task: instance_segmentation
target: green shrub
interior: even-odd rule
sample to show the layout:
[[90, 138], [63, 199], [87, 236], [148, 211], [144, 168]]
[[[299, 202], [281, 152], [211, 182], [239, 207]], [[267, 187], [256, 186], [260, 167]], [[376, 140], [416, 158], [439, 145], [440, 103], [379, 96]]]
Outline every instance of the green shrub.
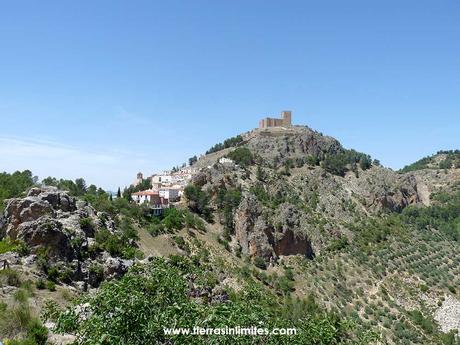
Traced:
[[89, 272], [102, 279], [104, 271], [104, 267], [100, 264], [96, 263], [92, 263], [89, 267]]
[[179, 230], [183, 228], [184, 226], [185, 221], [184, 217], [184, 213], [179, 210], [175, 208], [169, 208], [164, 211], [164, 217], [162, 221], [162, 223], [167, 231], [169, 232], [173, 232], [175, 230]]
[[294, 277], [294, 273], [292, 269], [293, 268], [286, 267], [285, 270], [285, 275], [286, 279], [291, 280], [289, 281], [293, 281], [295, 280]]
[[45, 247], [42, 247], [38, 248], [36, 253], [37, 257], [37, 266], [41, 269], [47, 274], [47, 272], [50, 267], [50, 261], [49, 248]]
[[433, 321], [427, 318], [425, 318], [421, 312], [417, 310], [416, 310], [409, 312], [409, 315], [414, 322], [415, 323], [420, 326], [421, 326], [423, 330], [430, 334], [433, 333], [436, 328], [436, 327]]
[[340, 176], [344, 176], [345, 172], [351, 169], [357, 172], [356, 167], [358, 163], [362, 170], [365, 170], [371, 167], [372, 163], [371, 157], [363, 153], [358, 152], [354, 150], [345, 150], [338, 153], [326, 155], [326, 156], [322, 162], [322, 165], [325, 170], [332, 174]]
[[50, 291], [56, 291], [56, 285], [54, 281], [48, 280], [46, 283], [46, 288]]
[[0, 254], [3, 254], [7, 252], [13, 251], [18, 253], [22, 256], [26, 256], [30, 253], [29, 249], [25, 243], [21, 241], [13, 241], [8, 237], [7, 237], [0, 241]]
[[40, 278], [36, 281], [36, 285], [37, 289], [38, 289], [42, 290], [46, 288], [46, 281], [44, 279]]
[[265, 270], [267, 268], [266, 265], [265, 259], [261, 257], [255, 257], [254, 260], [254, 265], [260, 269]]
[[327, 248], [331, 251], [338, 251], [342, 250], [348, 246], [349, 244], [348, 239], [344, 236], [337, 239], [333, 239], [330, 243], [329, 247]]
[[[270, 335], [259, 339], [268, 345], [281, 344], [338, 344], [349, 339], [350, 335], [345, 323], [338, 317], [321, 311], [308, 315], [303, 310], [288, 308], [282, 309], [283, 301], [266, 289], [259, 283], [253, 281], [244, 287], [242, 291], [229, 293], [229, 300], [224, 303], [212, 303], [203, 297], [198, 304], [192, 296], [194, 291], [211, 291], [218, 283], [218, 274], [210, 266], [185, 257], [172, 257], [171, 259], [155, 258], [151, 263], [134, 268], [119, 280], [103, 284], [97, 293], [85, 296], [78, 303], [90, 303], [92, 311], [87, 319], [78, 318], [71, 309], [61, 314], [58, 320], [58, 331], [72, 331], [83, 337], [85, 343], [101, 343], [101, 339], [110, 339], [110, 344], [128, 344], [132, 345], [157, 343], [162, 344], [218, 344], [227, 345], [236, 343], [244, 345], [254, 344], [254, 336], [228, 337], [213, 335], [202, 337], [182, 335], [165, 335], [163, 327], [188, 328], [198, 324], [206, 328], [220, 328], [224, 325], [258, 325], [269, 328], [294, 327], [299, 330], [296, 336], [284, 338]], [[356, 340], [360, 338], [359, 331], [354, 331]], [[190, 285], [189, 278], [193, 278], [193, 289]]]
[[217, 239], [219, 241], [217, 242], [224, 246], [225, 249], [230, 252], [231, 250], [230, 245], [228, 240], [219, 236]]
[[10, 198], [17, 197], [19, 196], [34, 184], [34, 178], [31, 171], [27, 170], [21, 171], [23, 172], [17, 171], [11, 174], [4, 172], [0, 174], [0, 212], [3, 211], [4, 204], [4, 200]]
[[121, 232], [121, 236], [126, 239], [131, 240], [139, 240], [138, 232], [137, 231], [133, 225], [133, 223], [131, 219], [124, 217], [121, 221], [118, 227], [119, 232]]
[[282, 277], [281, 277], [276, 281], [275, 286], [276, 290], [285, 295], [288, 295], [292, 290], [293, 292], [293, 281], [290, 280], [284, 276]]
[[69, 267], [63, 267], [59, 272], [59, 279], [60, 281], [68, 284], [69, 283], [71, 283], [74, 273], [72, 269]]
[[105, 250], [111, 254], [109, 255], [130, 259], [141, 256], [136, 248], [131, 245], [131, 241], [137, 237], [137, 231], [133, 228], [131, 223], [127, 222], [124, 226], [121, 227], [121, 233], [115, 233], [113, 234], [105, 228], [100, 230], [96, 232], [95, 237], [96, 241], [97, 249]]
[[12, 251], [16, 251], [17, 248], [17, 244], [13, 242], [7, 237], [0, 241], [0, 254], [4, 254], [4, 253]]
[[13, 269], [9, 268], [1, 270], [0, 271], [0, 286], [6, 286], [4, 285], [10, 286], [14, 286], [18, 287], [22, 284], [21, 283], [19, 272]]
[[29, 293], [24, 289], [18, 289], [14, 294], [14, 299], [19, 302], [22, 303], [27, 302], [27, 301], [29, 297]]
[[34, 318], [29, 321], [28, 328], [28, 339], [32, 341], [33, 341], [34, 344], [39, 345], [44, 345], [47, 343], [48, 335], [48, 329], [42, 325], [40, 321]]
[[122, 254], [121, 256], [126, 259], [140, 259], [140, 260], [144, 258], [144, 255], [142, 251], [134, 247], [127, 246], [123, 248]]
[[243, 141], [243, 139], [241, 135], [237, 135], [239, 136], [232, 137], [228, 139], [226, 139], [223, 143], [219, 143], [215, 145], [208, 150], [207, 149], [206, 154], [208, 154], [216, 152], [222, 150], [226, 148], [234, 147], [236, 146]]
[[30, 254], [30, 250], [26, 243], [25, 243], [21, 241], [17, 241], [17, 245], [16, 252], [21, 256], [26, 256]]
[[207, 192], [202, 191], [200, 187], [199, 187], [192, 184], [185, 187], [184, 191], [184, 195], [187, 200], [187, 204], [190, 210], [200, 215], [209, 222], [213, 222], [212, 212], [209, 206], [210, 198]]
[[238, 189], [233, 189], [219, 188], [217, 195], [217, 208], [220, 214], [223, 221], [222, 223], [227, 231], [231, 234], [233, 234], [234, 230], [233, 215], [235, 210], [239, 205], [241, 201], [241, 191]]
[[167, 231], [165, 227], [162, 223], [158, 223], [157, 222], [150, 224], [147, 230], [151, 235], [151, 236], [155, 237], [165, 233], [167, 233]]
[[42, 309], [42, 313], [41, 313], [43, 320], [49, 320], [55, 322], [57, 321], [60, 314], [63, 311], [59, 306], [54, 300], [46, 300]]
[[185, 240], [184, 240], [182, 236], [173, 236], [172, 238], [173, 240], [179, 248], [187, 252], [189, 251], [189, 249], [188, 245]]
[[[20, 302], [15, 304], [11, 309], [5, 308], [5, 312], [0, 313], [0, 335], [8, 339], [17, 338], [19, 342], [19, 340], [26, 341], [25, 344], [29, 344], [34, 345], [35, 343], [33, 337], [28, 337], [29, 329], [30, 324], [33, 319], [30, 308], [27, 302]], [[19, 338], [16, 337], [27, 335], [27, 339], [23, 337]]]
[[79, 223], [82, 230], [86, 232], [93, 232], [94, 228], [94, 225], [92, 220], [90, 217], [81, 218]]
[[50, 266], [47, 271], [47, 275], [48, 279], [52, 281], [57, 282], [60, 274], [60, 271], [58, 267], [56, 266]]
[[233, 151], [228, 154], [227, 157], [233, 160], [235, 163], [244, 167], [248, 166], [252, 164], [253, 164], [253, 160], [254, 158], [251, 152], [248, 148], [244, 147], [239, 147]]

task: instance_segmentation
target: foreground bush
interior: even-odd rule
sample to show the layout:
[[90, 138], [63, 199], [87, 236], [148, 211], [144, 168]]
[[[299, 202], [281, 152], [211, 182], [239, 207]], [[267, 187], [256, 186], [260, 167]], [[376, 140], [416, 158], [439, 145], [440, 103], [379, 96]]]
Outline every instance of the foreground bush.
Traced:
[[[200, 295], [204, 291], [210, 291], [220, 282], [211, 268], [203, 265], [198, 260], [172, 256], [170, 260], [159, 258], [147, 265], [135, 267], [119, 281], [104, 283], [96, 295], [87, 297], [79, 303], [89, 302], [88, 319], [80, 318], [70, 309], [59, 316], [58, 323], [60, 331], [75, 332], [79, 335], [79, 344], [252, 344], [256, 343], [279, 344], [331, 344], [346, 343], [357, 339], [348, 333], [349, 329], [344, 321], [333, 315], [321, 312], [310, 313], [306, 310], [301, 314], [301, 318], [282, 312], [281, 301], [258, 284], [249, 280], [244, 289], [238, 293], [229, 290], [222, 296], [229, 296], [227, 301], [216, 303], [209, 294], [196, 298], [188, 297]], [[297, 336], [261, 336], [257, 338], [250, 336], [222, 336], [164, 335], [163, 327], [191, 328], [195, 326], [214, 328], [233, 327], [239, 326], [244, 327], [256, 326], [271, 329], [275, 327], [298, 328]]]

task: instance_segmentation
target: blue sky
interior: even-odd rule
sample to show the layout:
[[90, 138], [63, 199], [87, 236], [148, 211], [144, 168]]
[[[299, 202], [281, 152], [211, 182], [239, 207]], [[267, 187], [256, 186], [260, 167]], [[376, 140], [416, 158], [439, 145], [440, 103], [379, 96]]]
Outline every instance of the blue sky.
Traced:
[[438, 150], [460, 148], [460, 1], [246, 1], [112, 1], [1, 1], [0, 9], [0, 171], [10, 171], [28, 168], [41, 177], [51, 176], [71, 178], [83, 177], [89, 182], [110, 189], [129, 184], [138, 170], [149, 173], [179, 164], [225, 138], [257, 127], [258, 119], [290, 108], [295, 124], [304, 124], [340, 140], [344, 146], [371, 154], [387, 166], [396, 169]]

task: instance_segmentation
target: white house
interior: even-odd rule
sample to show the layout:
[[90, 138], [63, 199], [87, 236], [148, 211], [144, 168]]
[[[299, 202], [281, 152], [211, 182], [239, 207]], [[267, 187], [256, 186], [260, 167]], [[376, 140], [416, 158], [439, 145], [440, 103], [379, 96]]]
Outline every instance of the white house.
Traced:
[[151, 210], [153, 215], [161, 215], [165, 209], [170, 207], [169, 200], [163, 197], [161, 197], [159, 191], [151, 190], [147, 190], [138, 192], [131, 194], [133, 201], [139, 204], [143, 204], [144, 203], [148, 204]]
[[165, 174], [160, 174], [158, 175], [153, 175], [151, 179], [152, 184], [169, 184], [172, 182], [173, 178], [171, 175]]
[[219, 159], [219, 163], [220, 163], [224, 165], [233, 165], [234, 163], [235, 162], [231, 159], [226, 157], [223, 157]]
[[136, 192], [131, 194], [131, 196], [132, 200], [139, 204], [145, 203], [156, 204], [160, 204], [161, 202], [160, 196], [158, 191], [149, 190], [145, 190], [145, 191]]

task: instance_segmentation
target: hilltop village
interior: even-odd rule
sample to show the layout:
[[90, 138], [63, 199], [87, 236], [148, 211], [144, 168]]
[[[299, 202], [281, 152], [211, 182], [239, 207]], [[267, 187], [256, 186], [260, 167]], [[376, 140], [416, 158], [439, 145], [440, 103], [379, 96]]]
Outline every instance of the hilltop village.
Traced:
[[183, 194], [185, 188], [195, 172], [195, 169], [191, 167], [185, 167], [172, 171], [165, 171], [161, 173], [155, 174], [145, 178], [140, 171], [131, 185], [131, 186], [135, 188], [139, 186], [147, 180], [150, 188], [138, 191], [131, 194], [131, 198], [134, 203], [141, 204], [149, 204], [155, 215], [161, 214], [165, 208], [169, 208], [173, 203], [178, 202]]
[[[162, 214], [164, 209], [172, 206], [176, 203], [180, 202], [182, 196], [185, 188], [189, 183], [194, 175], [202, 169], [194, 167], [197, 160], [195, 156], [190, 162], [190, 166], [185, 166], [185, 164], [181, 167], [144, 177], [143, 173], [139, 172], [134, 180], [131, 184], [131, 187], [137, 189], [147, 181], [148, 188], [131, 193], [132, 202], [138, 204], [148, 204], [152, 210], [154, 215], [158, 215]], [[292, 111], [282, 111], [280, 118], [267, 117], [260, 120], [259, 125], [257, 130], [264, 130], [272, 128], [288, 128], [292, 126]], [[230, 166], [235, 164], [233, 160], [227, 157], [222, 157], [218, 160], [219, 164]]]

